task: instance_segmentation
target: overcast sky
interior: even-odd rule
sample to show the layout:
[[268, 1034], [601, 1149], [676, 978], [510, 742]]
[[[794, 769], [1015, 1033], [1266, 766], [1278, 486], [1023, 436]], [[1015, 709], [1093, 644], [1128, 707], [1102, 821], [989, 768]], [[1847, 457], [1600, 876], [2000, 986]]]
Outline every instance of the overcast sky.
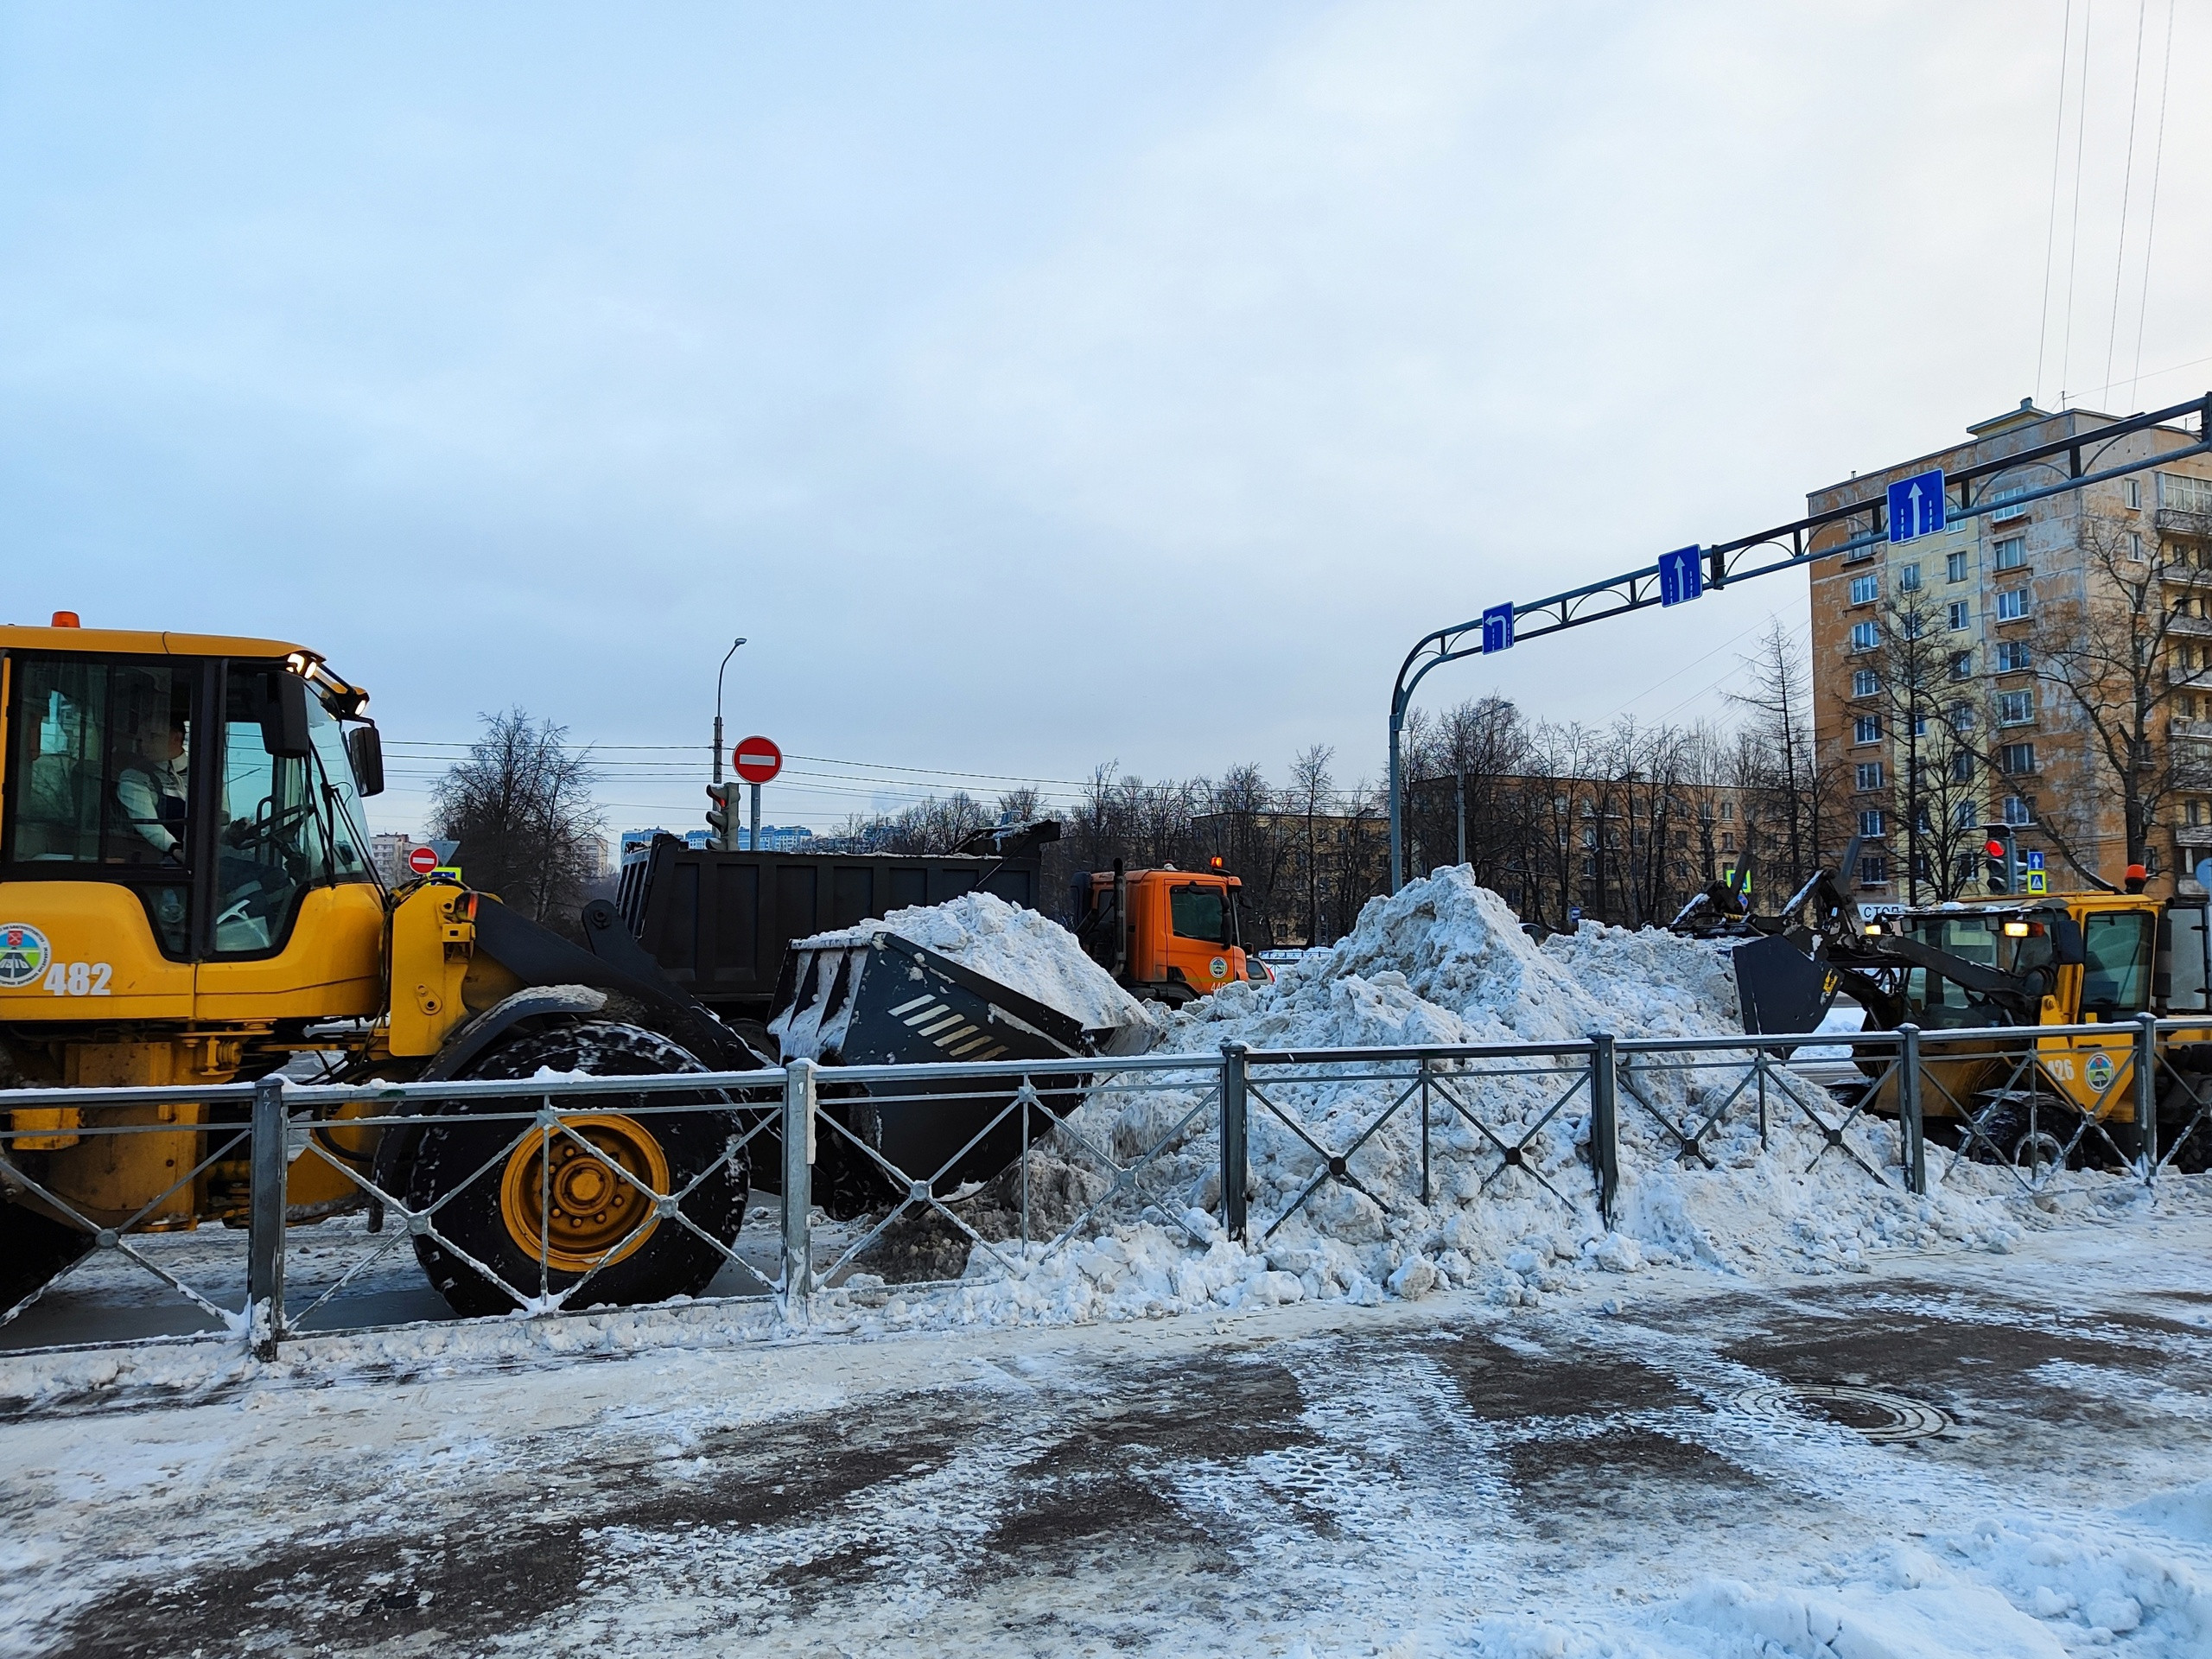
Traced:
[[[1257, 761], [1279, 780], [1304, 745], [1334, 743], [1343, 780], [1380, 772], [1390, 679], [1423, 631], [1796, 516], [1808, 490], [1939, 446], [2030, 394], [2120, 410], [2175, 401], [2212, 385], [2212, 15], [2183, 0], [2167, 67], [2165, 1], [2126, 2], [2095, 6], [2083, 99], [2079, 3], [2065, 130], [2057, 123], [2063, 4], [1377, 6], [1173, 5], [0, 7], [0, 531], [7, 620], [260, 633], [309, 643], [365, 685], [394, 752], [467, 741], [480, 712], [517, 703], [606, 747], [612, 825], [696, 823], [717, 661], [737, 633], [727, 718], [800, 754], [766, 817], [823, 826], [953, 772], [1075, 779], [1104, 760], [1151, 779]], [[1770, 615], [1802, 624], [1805, 583], [1788, 575], [1431, 675], [1431, 703], [1498, 690], [1549, 718], [1697, 717]], [[375, 804], [379, 828], [418, 827], [420, 774]]]

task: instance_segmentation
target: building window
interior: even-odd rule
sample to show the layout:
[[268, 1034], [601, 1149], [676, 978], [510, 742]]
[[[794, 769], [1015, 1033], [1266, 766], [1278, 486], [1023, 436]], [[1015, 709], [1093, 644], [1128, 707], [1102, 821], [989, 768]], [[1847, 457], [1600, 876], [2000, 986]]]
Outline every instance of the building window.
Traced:
[[2122, 487], [2124, 505], [2128, 510], [2134, 511], [2139, 510], [2141, 505], [2140, 491], [2140, 481], [2139, 478], [2130, 477], [2122, 481]]
[[1916, 606], [1901, 613], [1898, 619], [1901, 633], [1905, 639], [1918, 639], [1923, 632], [1924, 614]]
[[1855, 652], [1872, 651], [1878, 645], [1878, 626], [1873, 621], [1868, 620], [1854, 624], [1850, 632], [1850, 648]]
[[1973, 653], [1969, 651], [1953, 653], [1949, 660], [1949, 676], [1954, 680], [1966, 680], [1971, 678], [1974, 671]]
[[1722, 835], [1720, 838], [1722, 851], [1732, 853], [1736, 850], [1736, 839], [1732, 831]]
[[2031, 722], [2035, 716], [2033, 690], [2021, 690], [2000, 693], [1998, 700], [1999, 724], [2016, 725]]
[[1859, 830], [1861, 837], [1878, 838], [1885, 835], [1883, 811], [1878, 808], [1863, 810], [1859, 814]]
[[1927, 736], [1928, 716], [1924, 711], [1916, 709], [1910, 718], [1911, 734], [1916, 738], [1922, 738]]
[[2145, 556], [2143, 550], [2142, 537], [2139, 531], [2128, 531], [2127, 537], [2128, 556], [2132, 561], [2141, 562]]
[[1882, 736], [1882, 725], [1878, 716], [1863, 715], [1856, 718], [1853, 722], [1854, 743], [1861, 744], [1878, 742]]
[[2199, 826], [2202, 822], [2201, 814], [2202, 804], [2199, 800], [2192, 798], [2186, 803], [2187, 823], [2191, 827]]
[[1947, 556], [1946, 565], [1947, 581], [1956, 583], [1967, 580], [1968, 576], [1968, 554], [1963, 550], [1952, 552]]
[[1971, 626], [1971, 601], [1958, 601], [1948, 603], [1947, 613], [1947, 626], [1950, 631], [1964, 631]]
[[1863, 855], [1859, 861], [1859, 875], [1860, 885], [1869, 887], [1885, 886], [1888, 880], [1886, 857], [1879, 855]]
[[1898, 574], [1898, 588], [1900, 592], [1917, 592], [1922, 587], [1920, 565], [1916, 562], [1901, 565]]
[[2026, 641], [1999, 641], [1996, 649], [1996, 667], [1999, 673], [2026, 671], [2031, 666], [2030, 645]]
[[2212, 480], [2183, 474], [2159, 473], [2158, 478], [2160, 506], [2169, 510], [2196, 514], [2212, 515]]
[[1876, 695], [1879, 690], [1878, 676], [1872, 670], [1863, 669], [1853, 671], [1852, 683], [1853, 697], [1866, 697]]
[[2024, 826], [2033, 823], [2032, 805], [2030, 801], [2018, 795], [2005, 798], [2001, 815], [2004, 823], [2009, 826]]
[[2025, 563], [2025, 542], [2024, 537], [2014, 536], [1999, 539], [1994, 543], [1993, 550], [1993, 568], [2000, 572], [2021, 569]]
[[2022, 588], [1999, 593], [1997, 597], [1996, 615], [1999, 622], [2024, 619], [2029, 613], [2028, 590]]
[[1860, 791], [1878, 790], [1885, 786], [1885, 769], [1882, 761], [1859, 762], [1855, 766], [1855, 787]]
[[1980, 816], [1976, 804], [1971, 800], [1960, 802], [1954, 810], [1953, 821], [1955, 827], [1961, 830], [1970, 830], [1975, 828]]
[[1962, 749], [1954, 751], [1951, 759], [1950, 772], [1953, 779], [1961, 782], [1970, 781], [1974, 775], [1974, 758], [1971, 752]]
[[1974, 709], [1962, 701], [1952, 704], [1947, 711], [1946, 716], [1948, 723], [1955, 732], [1968, 732], [1974, 728], [1976, 717]]
[[1851, 580], [1849, 602], [1853, 605], [1874, 603], [1878, 597], [1878, 573], [1870, 573]]
[[1733, 803], [1730, 800], [1724, 800], [1720, 803], [1719, 816], [1721, 822], [1732, 822], [1733, 818]]
[[1999, 751], [2000, 768], [2007, 774], [2020, 774], [2033, 773], [2036, 769], [2035, 746], [2031, 742], [2004, 745]]

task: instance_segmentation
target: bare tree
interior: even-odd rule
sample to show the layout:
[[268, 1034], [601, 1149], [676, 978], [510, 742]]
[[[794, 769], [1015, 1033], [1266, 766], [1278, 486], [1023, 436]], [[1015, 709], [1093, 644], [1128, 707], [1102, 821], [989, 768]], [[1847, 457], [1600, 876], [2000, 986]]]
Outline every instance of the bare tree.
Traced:
[[1304, 851], [1307, 890], [1307, 943], [1319, 944], [1321, 931], [1320, 865], [1317, 839], [1317, 822], [1334, 785], [1330, 766], [1334, 753], [1332, 746], [1315, 745], [1302, 752], [1293, 763], [1292, 809], [1303, 816], [1305, 823]]
[[432, 790], [434, 833], [457, 841], [473, 881], [537, 922], [563, 925], [572, 923], [599, 862], [593, 843], [604, 835], [605, 818], [591, 797], [595, 777], [587, 752], [570, 748], [566, 727], [532, 718], [519, 707], [481, 717], [485, 729], [465, 758], [450, 767]]

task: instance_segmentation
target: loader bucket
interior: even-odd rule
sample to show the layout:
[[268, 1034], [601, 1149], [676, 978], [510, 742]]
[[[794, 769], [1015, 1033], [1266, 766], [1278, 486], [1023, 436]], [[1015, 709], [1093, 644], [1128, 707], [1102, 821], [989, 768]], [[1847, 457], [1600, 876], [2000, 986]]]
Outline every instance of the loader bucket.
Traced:
[[[786, 1058], [806, 1056], [826, 1065], [950, 1062], [1012, 1062], [1008, 1074], [988, 1078], [946, 1079], [860, 1090], [841, 1084], [832, 1072], [823, 1077], [824, 1107], [885, 1160], [913, 1178], [943, 1172], [948, 1184], [988, 1181], [1020, 1156], [1026, 1140], [1020, 1114], [1004, 1115], [1015, 1098], [1022, 1059], [1067, 1058], [1119, 1051], [1131, 1033], [1085, 1030], [1079, 1021], [940, 955], [894, 935], [880, 933], [863, 941], [790, 948], [784, 993], [770, 1024]], [[871, 1187], [896, 1197], [880, 1168], [861, 1154], [853, 1166], [861, 1179], [850, 1192]], [[1039, 1103], [1056, 1116], [1068, 1109], [1081, 1081], [1064, 1079]]]
[[1834, 1000], [1839, 978], [1832, 969], [1804, 954], [1784, 936], [1770, 934], [1738, 945], [1732, 953], [1744, 1027], [1747, 1033], [1802, 1033], [1815, 1030]]

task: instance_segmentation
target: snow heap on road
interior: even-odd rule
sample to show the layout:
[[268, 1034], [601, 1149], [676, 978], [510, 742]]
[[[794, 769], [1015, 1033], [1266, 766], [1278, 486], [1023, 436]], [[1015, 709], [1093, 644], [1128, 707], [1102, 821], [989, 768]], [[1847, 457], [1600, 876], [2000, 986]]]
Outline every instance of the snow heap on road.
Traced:
[[[1744, 1076], [1750, 1052], [1739, 1047], [1694, 1058], [1625, 1056], [1618, 1105], [1620, 1184], [1611, 1229], [1599, 1217], [1588, 1157], [1589, 1099], [1583, 1060], [1458, 1062], [1445, 1081], [1481, 1128], [1437, 1094], [1430, 1118], [1428, 1198], [1424, 1202], [1419, 1106], [1407, 1104], [1368, 1134], [1407, 1087], [1402, 1081], [1326, 1082], [1284, 1066], [1256, 1067], [1249, 1122], [1251, 1248], [1217, 1238], [1205, 1212], [1218, 1205], [1218, 1142], [1203, 1088], [1102, 1088], [1071, 1120], [1071, 1129], [1127, 1164], [1165, 1141], [1143, 1173], [1150, 1219], [1097, 1243], [1072, 1244], [1021, 1286], [963, 1287], [964, 1319], [1117, 1317], [1202, 1304], [1420, 1294], [1438, 1285], [1486, 1285], [1500, 1301], [1531, 1301], [1592, 1271], [1672, 1263], [1722, 1270], [1850, 1270], [1892, 1247], [2009, 1249], [2021, 1230], [2010, 1176], [1933, 1154], [1945, 1185], [1926, 1199], [1903, 1192], [1894, 1126], [1861, 1118], [1848, 1137], [1872, 1171], [1827, 1142], [1807, 1109], [1835, 1122], [1845, 1114], [1821, 1088], [1777, 1068], [1767, 1087], [1764, 1128], [1756, 1088], [1737, 1096], [1689, 1160], [1658, 1119], [1694, 1126], [1720, 1106]], [[1592, 924], [1537, 944], [1503, 901], [1459, 868], [1370, 902], [1351, 935], [1285, 970], [1275, 984], [1236, 984], [1168, 1016], [1155, 1052], [1212, 1055], [1231, 1040], [1259, 1051], [1421, 1045], [1578, 1044], [1596, 1031], [1624, 1039], [1742, 1037], [1726, 944]], [[1332, 1179], [1309, 1137], [1345, 1159], [1350, 1181]], [[1505, 1167], [1497, 1153], [1527, 1136], [1524, 1166]], [[978, 1249], [969, 1275], [995, 1271]]]
[[1085, 954], [1071, 932], [1046, 917], [987, 893], [972, 892], [940, 905], [906, 908], [839, 931], [820, 934], [799, 942], [802, 947], [827, 948], [859, 945], [887, 932], [931, 950], [1078, 1020], [1090, 1031], [1147, 1022], [1147, 1011]]

